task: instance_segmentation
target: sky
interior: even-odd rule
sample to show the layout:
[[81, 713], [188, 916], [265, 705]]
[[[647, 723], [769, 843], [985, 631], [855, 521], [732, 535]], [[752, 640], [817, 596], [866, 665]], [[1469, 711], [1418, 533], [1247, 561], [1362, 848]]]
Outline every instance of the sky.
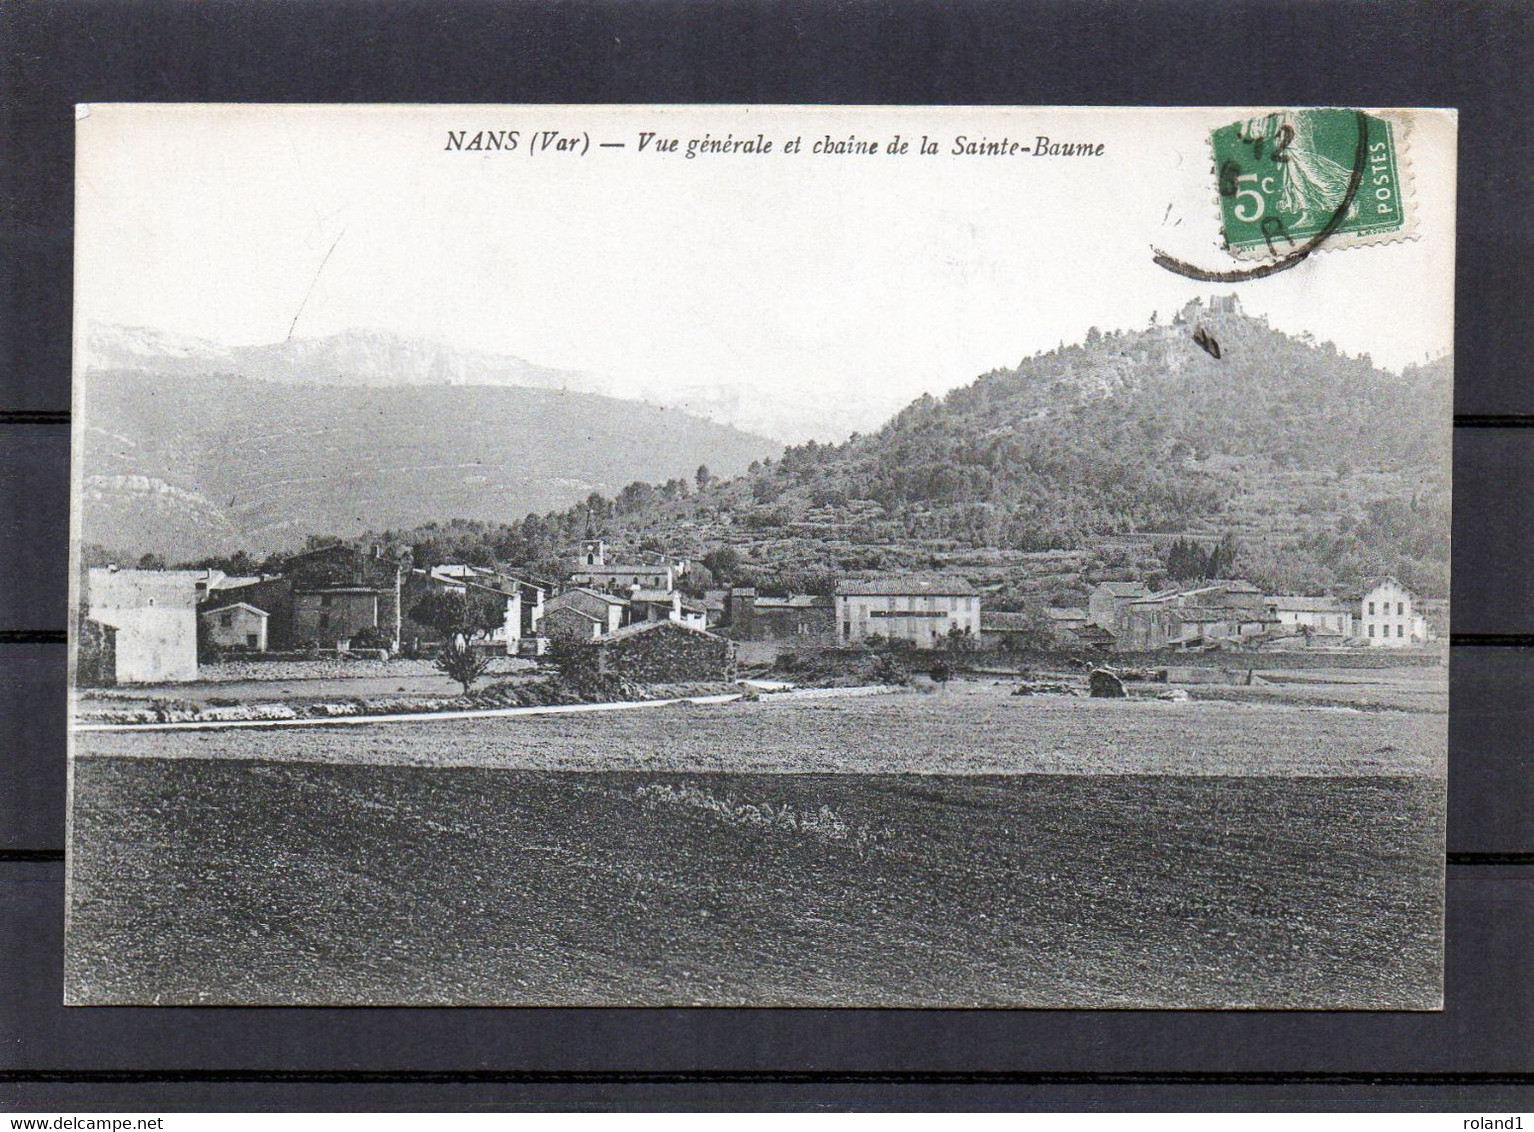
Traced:
[[[1252, 111], [826, 108], [149, 106], [95, 104], [77, 111], [77, 327], [110, 322], [241, 346], [370, 327], [599, 375], [611, 393], [685, 405], [792, 442], [870, 429], [924, 391], [938, 394], [1088, 331], [1139, 327], [1199, 296], [1238, 292], [1246, 310], [1396, 369], [1451, 348], [1455, 122], [1452, 112], [1407, 112], [1415, 238], [1383, 246], [1330, 250], [1266, 280], [1223, 286], [1195, 283], [1151, 263], [1154, 247], [1218, 270], [1237, 266], [1220, 247], [1209, 132]], [[962, 156], [949, 152], [958, 136], [1034, 144], [1037, 137], [1104, 144], [1102, 157]], [[772, 139], [774, 152], [684, 156], [687, 138]], [[452, 134], [517, 130], [517, 150], [479, 153], [449, 149]], [[878, 140], [880, 154], [814, 154], [815, 141]], [[642, 131], [682, 141], [677, 153], [638, 147]], [[539, 147], [549, 129], [586, 148]], [[897, 134], [911, 145], [904, 155], [881, 152]], [[916, 153], [923, 134], [939, 143], [937, 155]]]

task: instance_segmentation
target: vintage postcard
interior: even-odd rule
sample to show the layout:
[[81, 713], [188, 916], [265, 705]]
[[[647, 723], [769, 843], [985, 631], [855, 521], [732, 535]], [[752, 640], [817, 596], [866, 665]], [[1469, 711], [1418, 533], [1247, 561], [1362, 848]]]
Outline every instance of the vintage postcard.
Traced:
[[70, 832], [65, 997], [70, 1004], [407, 1004], [1436, 1009], [1442, 1006], [1456, 119], [1453, 110], [1278, 106], [1191, 108], [96, 105], [78, 107]]

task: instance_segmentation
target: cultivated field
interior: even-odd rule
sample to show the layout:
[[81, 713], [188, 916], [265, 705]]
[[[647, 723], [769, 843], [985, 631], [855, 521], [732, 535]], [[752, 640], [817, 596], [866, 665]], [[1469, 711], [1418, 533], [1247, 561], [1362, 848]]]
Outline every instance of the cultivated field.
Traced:
[[659, 708], [612, 714], [258, 731], [77, 735], [67, 993], [72, 1002], [744, 1003], [887, 1005], [1171, 1005], [1432, 1007], [1439, 1001], [1444, 714], [1247, 702], [1171, 703], [1007, 696], [1005, 688], [973, 683], [937, 693]]
[[77, 735], [78, 754], [307, 761], [364, 764], [567, 770], [730, 771], [764, 773], [1104, 774], [1387, 775], [1442, 774], [1447, 715], [1439, 712], [1369, 711], [1270, 702], [1272, 689], [1218, 689], [1233, 700], [1168, 703], [1149, 699], [1111, 700], [1011, 696], [1006, 685], [960, 683], [936, 693], [899, 692], [874, 697], [814, 699], [768, 696], [755, 703], [659, 707], [630, 712], [437, 722], [391, 722], [359, 728]]

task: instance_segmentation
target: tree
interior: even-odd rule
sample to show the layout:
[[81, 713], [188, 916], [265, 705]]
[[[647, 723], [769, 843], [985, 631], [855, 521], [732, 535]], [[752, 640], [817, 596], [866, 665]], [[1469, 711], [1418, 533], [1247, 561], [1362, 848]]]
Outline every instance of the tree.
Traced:
[[466, 696], [474, 683], [488, 670], [489, 658], [484, 650], [473, 648], [475, 638], [485, 636], [505, 623], [505, 597], [488, 591], [474, 590], [437, 590], [427, 594], [410, 609], [409, 615], [412, 619], [435, 629], [443, 635], [444, 641], [434, 660], [439, 670], [462, 685]]
[[539, 663], [540, 672], [544, 670], [545, 664], [557, 670], [561, 681], [567, 684], [577, 682], [588, 669], [582, 665], [584, 650], [592, 646], [573, 635], [559, 633], [549, 635], [548, 648]]
[[635, 481], [619, 492], [616, 502], [617, 508], [622, 514], [641, 510], [651, 503], [656, 495], [655, 487], [645, 481]]
[[1210, 571], [1210, 577], [1234, 577], [1236, 573], [1236, 565], [1240, 550], [1239, 544], [1233, 532], [1227, 531], [1222, 537], [1212, 556]]
[[437, 668], [450, 678], [461, 684], [464, 695], [468, 695], [474, 683], [488, 670], [490, 658], [485, 651], [475, 649], [459, 637], [445, 642], [434, 659]]
[[721, 584], [729, 585], [739, 571], [741, 563], [740, 555], [734, 548], [725, 546], [714, 549], [703, 556], [702, 563]]
[[166, 563], [163, 557], [153, 553], [146, 553], [138, 560], [137, 568], [141, 570], [162, 570], [166, 568]]
[[695, 478], [698, 490], [701, 492], [705, 490], [712, 481], [713, 477], [706, 465], [700, 465], [695, 474]]
[[430, 591], [409, 610], [410, 619], [437, 630], [444, 638], [462, 637], [467, 641], [490, 634], [505, 623], [506, 596], [488, 590], [476, 588], [471, 590], [443, 589]]

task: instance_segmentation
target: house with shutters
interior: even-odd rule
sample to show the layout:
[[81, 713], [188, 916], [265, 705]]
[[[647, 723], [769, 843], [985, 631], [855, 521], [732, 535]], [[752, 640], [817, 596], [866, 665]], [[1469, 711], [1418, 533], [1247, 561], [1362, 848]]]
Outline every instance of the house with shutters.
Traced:
[[1429, 640], [1426, 621], [1417, 608], [1417, 599], [1413, 593], [1392, 576], [1374, 580], [1360, 597], [1356, 639], [1360, 644], [1371, 647], [1402, 648], [1423, 645]]
[[965, 578], [944, 575], [916, 574], [844, 580], [837, 584], [835, 598], [835, 622], [839, 642], [847, 645], [875, 637], [906, 642], [920, 648], [942, 647], [954, 631], [979, 643], [981, 628], [979, 591]]

